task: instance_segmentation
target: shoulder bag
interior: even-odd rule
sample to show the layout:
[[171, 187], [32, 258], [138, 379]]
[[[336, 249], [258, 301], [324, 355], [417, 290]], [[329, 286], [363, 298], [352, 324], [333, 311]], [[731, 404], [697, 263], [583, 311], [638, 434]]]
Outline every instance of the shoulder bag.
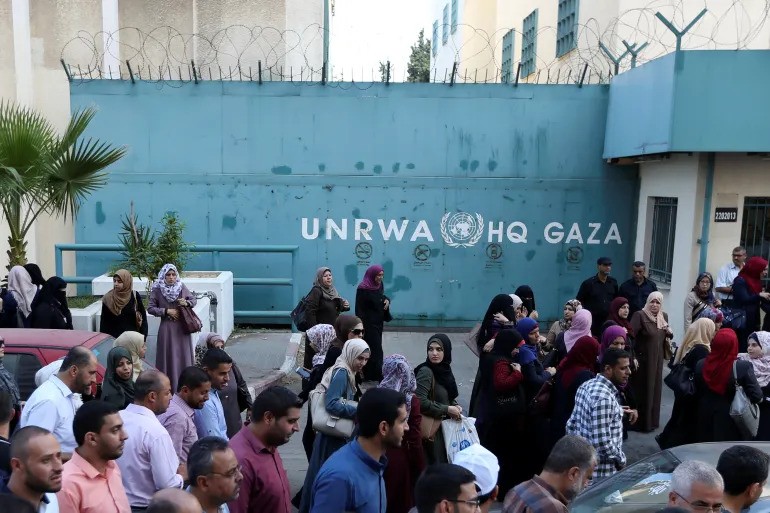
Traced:
[[[436, 433], [441, 426], [442, 419], [438, 419], [429, 416], [423, 412], [421, 422], [421, 433], [422, 439], [426, 440], [433, 441]], [[432, 381], [431, 392], [431, 400], [435, 402], [435, 376]]]
[[675, 398], [689, 397], [695, 395], [694, 372], [684, 364], [684, 355], [682, 359], [679, 363], [673, 365], [670, 372], [664, 379], [664, 383], [674, 392]]
[[313, 286], [306, 296], [302, 298], [291, 312], [290, 317], [299, 331], [304, 332], [312, 326], [307, 325], [309, 322], [307, 317], [308, 298], [315, 288], [320, 288], [317, 286]]
[[134, 292], [134, 302], [135, 320], [137, 329], [141, 329], [143, 322], [143, 318], [142, 314], [138, 310], [138, 302], [142, 300], [138, 292]]
[[529, 407], [531, 412], [536, 415], [549, 416], [553, 409], [552, 393], [555, 381], [555, 376], [553, 376], [544, 382], [540, 389], [530, 403]]
[[200, 332], [203, 326], [202, 322], [191, 306], [183, 306], [179, 305], [177, 307], [182, 325], [183, 331], [188, 334]]
[[751, 403], [745, 393], [742, 386], [740, 386], [737, 377], [737, 371], [736, 369], [737, 361], [733, 361], [733, 375], [735, 382], [735, 394], [730, 409], [730, 415], [735, 423], [744, 440], [751, 440], [757, 435], [759, 423], [759, 405]]
[[[320, 383], [309, 395], [311, 415], [312, 415], [312, 426], [314, 430], [329, 436], [340, 438], [349, 439], [352, 435], [354, 428], [354, 420], [331, 415], [326, 408], [326, 394], [327, 390]], [[357, 407], [357, 402], [341, 398], [343, 405], [353, 405]]]

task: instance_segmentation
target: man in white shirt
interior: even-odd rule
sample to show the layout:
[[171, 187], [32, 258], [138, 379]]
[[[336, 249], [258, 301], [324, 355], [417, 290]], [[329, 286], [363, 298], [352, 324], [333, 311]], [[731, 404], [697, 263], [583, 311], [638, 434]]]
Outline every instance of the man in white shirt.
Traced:
[[158, 491], [167, 488], [181, 488], [187, 474], [185, 465], [179, 463], [171, 438], [156, 416], [166, 411], [172, 397], [170, 381], [166, 375], [156, 370], [148, 370], [141, 373], [136, 381], [134, 389], [134, 402], [120, 412], [128, 438], [125, 442], [123, 454], [117, 461], [121, 471], [124, 487], [132, 510], [142, 510], [147, 508], [153, 495]]
[[96, 381], [97, 359], [90, 350], [82, 346], [76, 346], [69, 350], [63, 361], [59, 372], [52, 376], [32, 393], [22, 411], [20, 426], [38, 426], [51, 432], [61, 446], [63, 460], [68, 461], [77, 445], [73, 432], [72, 425], [79, 402], [76, 395], [89, 391]]
[[28, 426], [18, 430], [11, 439], [11, 464], [12, 472], [10, 478], [7, 482], [0, 482], [0, 493], [10, 494], [30, 502], [38, 513], [59, 513], [59, 507], [55, 493], [61, 489], [63, 465], [60, 444], [52, 434], [45, 429], [35, 426]]
[[720, 270], [716, 279], [715, 290], [719, 299], [723, 301], [727, 299], [732, 299], [732, 285], [734, 280], [746, 262], [747, 254], [745, 248], [738, 246], [732, 250], [732, 262], [724, 265]]

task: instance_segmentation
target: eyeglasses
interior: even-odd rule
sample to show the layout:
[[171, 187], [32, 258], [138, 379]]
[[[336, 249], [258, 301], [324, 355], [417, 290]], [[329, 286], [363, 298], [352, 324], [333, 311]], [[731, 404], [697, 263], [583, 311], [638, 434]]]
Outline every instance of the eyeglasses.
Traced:
[[684, 497], [678, 492], [674, 491], [674, 493], [690, 506], [694, 510], [699, 512], [708, 513], [720, 513], [723, 505], [721, 503], [710, 505], [712, 504], [703, 504], [702, 501], [695, 501], [691, 502]]
[[479, 508], [480, 508], [481, 503], [481, 499], [477, 496], [476, 498], [468, 500], [458, 499], [453, 500], [449, 499], [446, 500], [449, 502], [460, 504], [465, 504], [470, 506], [474, 508], [474, 509]]
[[352, 333], [358, 336], [363, 335], [365, 331], [363, 330], [365, 329], [353, 329], [349, 332]]
[[242, 467], [243, 466], [239, 465], [225, 473], [210, 472], [207, 474], [212, 475], [219, 475], [229, 479], [231, 479], [242, 473]]

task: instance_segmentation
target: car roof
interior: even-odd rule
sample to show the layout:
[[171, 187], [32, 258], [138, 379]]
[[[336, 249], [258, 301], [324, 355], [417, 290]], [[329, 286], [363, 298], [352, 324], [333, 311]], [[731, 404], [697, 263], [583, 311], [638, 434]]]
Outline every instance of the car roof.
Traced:
[[91, 348], [99, 342], [111, 336], [103, 333], [79, 330], [32, 329], [0, 329], [0, 335], [4, 340], [6, 345], [11, 347], [16, 346], [28, 346], [44, 348], [68, 348], [81, 345]]
[[699, 460], [716, 466], [719, 456], [723, 451], [737, 444], [750, 446], [760, 450], [767, 454], [770, 454], [770, 442], [761, 442], [743, 441], [741, 442], [716, 442], [692, 444], [675, 447], [668, 449], [679, 461]]

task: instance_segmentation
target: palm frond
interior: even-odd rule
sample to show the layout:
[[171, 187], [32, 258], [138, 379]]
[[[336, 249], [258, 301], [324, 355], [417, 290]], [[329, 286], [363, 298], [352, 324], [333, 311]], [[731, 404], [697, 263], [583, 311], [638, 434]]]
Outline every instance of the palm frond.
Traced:
[[13, 168], [26, 186], [29, 182], [34, 181], [39, 174], [57, 140], [54, 128], [43, 116], [31, 109], [18, 106], [9, 102], [1, 102], [0, 107], [0, 167]]
[[77, 142], [85, 132], [88, 126], [96, 114], [96, 110], [90, 107], [74, 112], [66, 128], [62, 134], [58, 142], [58, 146], [59, 154], [63, 153]]

